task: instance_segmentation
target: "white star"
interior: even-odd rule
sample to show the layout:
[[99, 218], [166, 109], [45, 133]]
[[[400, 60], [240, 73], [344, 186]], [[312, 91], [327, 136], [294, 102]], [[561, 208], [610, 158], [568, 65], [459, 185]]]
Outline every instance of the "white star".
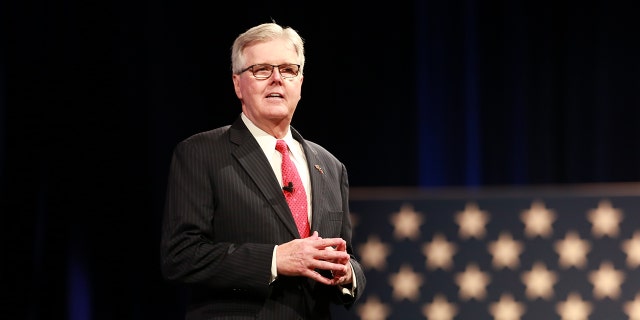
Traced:
[[387, 244], [382, 243], [377, 235], [370, 235], [366, 243], [361, 244], [358, 248], [361, 259], [362, 264], [365, 269], [376, 269], [380, 271], [384, 271], [386, 264], [386, 259], [391, 251], [391, 246]]
[[521, 278], [526, 287], [526, 294], [529, 299], [543, 298], [548, 299], [553, 296], [553, 286], [557, 280], [557, 274], [547, 269], [545, 264], [541, 262], [535, 262], [531, 271], [523, 272]]
[[589, 315], [592, 311], [592, 307], [590, 303], [583, 301], [578, 293], [573, 292], [568, 295], [567, 300], [563, 302], [559, 302], [556, 306], [557, 313], [561, 316], [561, 320], [587, 320]]
[[385, 320], [389, 316], [391, 312], [391, 308], [386, 304], [382, 303], [377, 296], [369, 296], [365, 302], [360, 304], [357, 308], [357, 312], [361, 320]]
[[599, 269], [590, 273], [588, 278], [594, 287], [594, 298], [600, 299], [607, 297], [615, 299], [620, 295], [620, 287], [625, 277], [624, 273], [621, 271], [617, 271], [613, 268], [613, 264], [607, 260], [606, 262], [602, 262]]
[[443, 294], [436, 294], [432, 302], [423, 306], [422, 311], [423, 315], [429, 320], [452, 320], [457, 313], [457, 306], [453, 303], [449, 303], [446, 298]]
[[508, 232], [502, 232], [500, 235], [498, 240], [493, 242], [489, 243], [488, 248], [493, 257], [493, 265], [497, 268], [507, 267], [513, 269], [517, 268], [519, 264], [519, 256], [523, 249], [524, 245], [518, 241], [514, 241], [510, 233]]
[[401, 207], [399, 212], [394, 213], [391, 217], [391, 222], [394, 227], [394, 237], [398, 240], [405, 238], [413, 240], [419, 239], [420, 231], [420, 227], [423, 221], [423, 216], [417, 212], [413, 210], [413, 206], [406, 204]]
[[485, 227], [489, 220], [489, 214], [484, 211], [479, 210], [477, 204], [473, 203], [468, 203], [465, 207], [464, 211], [458, 213], [455, 218], [456, 222], [460, 228], [459, 233], [461, 238], [466, 239], [473, 237], [480, 239], [484, 237], [486, 231]]
[[632, 268], [637, 268], [640, 264], [640, 231], [635, 231], [632, 238], [628, 240], [623, 241], [621, 246], [624, 252], [626, 253], [627, 257], [626, 261], [628, 266]]
[[624, 305], [624, 309], [625, 313], [629, 316], [629, 320], [640, 320], [640, 294], [636, 294], [636, 295], [633, 301], [626, 302]]
[[440, 268], [444, 270], [449, 270], [453, 264], [453, 255], [456, 253], [457, 249], [456, 245], [452, 242], [448, 242], [442, 233], [437, 233], [433, 236], [433, 240], [429, 243], [424, 244], [422, 252], [427, 258], [426, 265], [428, 269], [433, 270]]
[[599, 202], [598, 208], [589, 211], [588, 215], [588, 219], [592, 224], [592, 232], [595, 237], [601, 237], [605, 235], [612, 237], [617, 237], [619, 230], [619, 225], [623, 218], [623, 216], [620, 210], [614, 209], [609, 201], [604, 200]]
[[525, 210], [521, 215], [521, 219], [525, 225], [525, 234], [531, 238], [538, 236], [546, 238], [552, 234], [552, 223], [555, 221], [556, 217], [554, 212], [546, 208], [544, 203], [540, 201], [534, 201], [529, 210]]
[[519, 320], [525, 311], [525, 307], [523, 303], [516, 302], [510, 294], [502, 294], [499, 301], [496, 303], [492, 303], [489, 308], [490, 313], [492, 314], [495, 320]]
[[564, 240], [560, 240], [556, 241], [554, 246], [556, 251], [559, 255], [559, 263], [562, 267], [567, 268], [574, 266], [578, 268], [586, 266], [586, 257], [591, 247], [589, 242], [585, 240], [581, 240], [577, 232], [573, 231], [568, 231]]
[[459, 295], [463, 300], [467, 300], [474, 298], [477, 300], [482, 300], [486, 295], [486, 287], [490, 281], [490, 277], [487, 273], [481, 272], [477, 264], [473, 263], [466, 267], [466, 271], [456, 274], [455, 281], [459, 287]]
[[419, 298], [419, 289], [423, 282], [423, 278], [421, 274], [415, 273], [410, 265], [402, 265], [398, 273], [394, 274], [389, 277], [389, 282], [393, 288], [393, 296], [395, 300], [400, 300], [405, 299], [415, 301]]

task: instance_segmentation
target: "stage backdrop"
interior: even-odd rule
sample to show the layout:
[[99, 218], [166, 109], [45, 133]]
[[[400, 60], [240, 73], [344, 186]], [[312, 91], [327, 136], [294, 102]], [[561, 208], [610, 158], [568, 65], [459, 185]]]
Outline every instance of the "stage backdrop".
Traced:
[[413, 319], [446, 320], [458, 319], [535, 320], [640, 319], [640, 184], [618, 184], [614, 185], [576, 185], [563, 187], [452, 189], [355, 188], [352, 193], [355, 250], [367, 273], [368, 284], [362, 302], [349, 311], [335, 307], [336, 319], [389, 320], [408, 320]]

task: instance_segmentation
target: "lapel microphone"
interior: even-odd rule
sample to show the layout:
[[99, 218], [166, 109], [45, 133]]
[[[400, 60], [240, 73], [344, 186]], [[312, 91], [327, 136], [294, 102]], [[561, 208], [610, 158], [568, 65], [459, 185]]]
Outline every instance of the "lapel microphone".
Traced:
[[285, 191], [292, 193], [294, 189], [294, 187], [293, 182], [289, 181], [287, 186], [283, 186], [282, 189]]

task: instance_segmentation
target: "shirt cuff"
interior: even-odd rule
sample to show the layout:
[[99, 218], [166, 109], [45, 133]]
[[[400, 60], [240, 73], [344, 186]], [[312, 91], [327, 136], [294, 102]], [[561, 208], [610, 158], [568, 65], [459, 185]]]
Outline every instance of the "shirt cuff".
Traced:
[[272, 255], [271, 272], [271, 277], [269, 283], [270, 284], [277, 279], [277, 270], [276, 251], [278, 245], [275, 245]]
[[343, 295], [349, 295], [353, 297], [357, 286], [357, 282], [354, 270], [352, 265], [350, 263], [350, 265], [352, 272], [352, 283], [350, 287], [339, 286], [340, 290]]

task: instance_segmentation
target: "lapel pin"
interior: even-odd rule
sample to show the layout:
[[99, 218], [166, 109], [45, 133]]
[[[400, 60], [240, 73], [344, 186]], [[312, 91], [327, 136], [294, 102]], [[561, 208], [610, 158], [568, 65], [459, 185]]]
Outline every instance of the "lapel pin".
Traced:
[[316, 169], [322, 174], [324, 174], [324, 172], [322, 168], [318, 165], [316, 165], [318, 164], [314, 165], [315, 169]]

